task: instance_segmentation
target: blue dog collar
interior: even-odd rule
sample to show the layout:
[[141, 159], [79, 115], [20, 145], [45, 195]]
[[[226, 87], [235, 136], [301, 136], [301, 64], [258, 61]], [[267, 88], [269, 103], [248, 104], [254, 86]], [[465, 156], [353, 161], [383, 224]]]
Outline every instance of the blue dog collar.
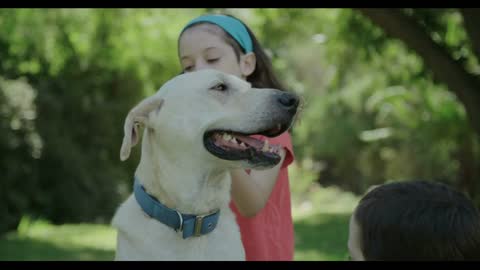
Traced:
[[244, 24], [238, 20], [229, 16], [223, 15], [203, 15], [192, 20], [183, 28], [182, 32], [191, 25], [196, 23], [203, 22], [207, 22], [212, 23], [219, 26], [235, 39], [239, 44], [245, 51], [245, 53], [253, 52], [253, 43], [251, 38]]
[[183, 214], [162, 204], [156, 199], [147, 193], [136, 177], [135, 176], [134, 185], [134, 195], [137, 201], [145, 213], [149, 216], [163, 223], [177, 231], [182, 231], [184, 240], [185, 239], [192, 236], [200, 236], [209, 233], [214, 230], [218, 222], [220, 211], [218, 210], [212, 212], [204, 215]]

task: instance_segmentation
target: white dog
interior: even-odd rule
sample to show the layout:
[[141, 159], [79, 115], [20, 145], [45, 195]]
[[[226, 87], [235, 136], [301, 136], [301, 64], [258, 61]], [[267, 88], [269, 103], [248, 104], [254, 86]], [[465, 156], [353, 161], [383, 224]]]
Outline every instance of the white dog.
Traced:
[[235, 217], [229, 207], [231, 182], [229, 168], [270, 168], [280, 161], [277, 147], [248, 136], [254, 134], [261, 134], [271, 137], [286, 131], [291, 125], [297, 110], [298, 99], [295, 95], [273, 89], [256, 89], [242, 79], [214, 70], [202, 70], [177, 76], [162, 86], [157, 93], [141, 102], [131, 110], [126, 118], [124, 128], [125, 135], [120, 153], [122, 162], [129, 157], [131, 149], [139, 140], [139, 124], [145, 127], [143, 136], [140, 162], [135, 172], [134, 192], [118, 209], [111, 223], [117, 230], [117, 241], [116, 260], [244, 260], [244, 251]]

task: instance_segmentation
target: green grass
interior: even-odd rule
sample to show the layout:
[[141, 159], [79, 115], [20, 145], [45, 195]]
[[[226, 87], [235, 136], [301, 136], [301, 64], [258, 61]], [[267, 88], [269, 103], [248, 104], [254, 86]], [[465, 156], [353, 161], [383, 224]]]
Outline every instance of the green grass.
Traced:
[[332, 187], [326, 188], [321, 188], [315, 185], [311, 185], [307, 191], [300, 194], [294, 194], [292, 198], [293, 204], [293, 213], [295, 232], [295, 254], [294, 259], [298, 261], [342, 261], [347, 259], [348, 253], [347, 240], [348, 242], [348, 226], [350, 217], [353, 210], [357, 203], [359, 198], [351, 194]]
[[[322, 261], [334, 261], [345, 260], [347, 255], [348, 223], [352, 210], [358, 201], [357, 197], [334, 188], [321, 188], [316, 185], [300, 183], [292, 196], [295, 233], [295, 260]], [[116, 242], [116, 233], [111, 226], [91, 224], [70, 224], [55, 226], [43, 220], [32, 221], [25, 217], [16, 231], [0, 237], [0, 260], [74, 260], [78, 261], [97, 260], [113, 260]]]
[[[11, 233], [0, 240], [0, 260], [101, 260], [112, 260], [114, 256], [115, 231], [107, 226], [103, 225], [84, 224], [53, 226], [55, 225], [41, 225], [33, 224], [28, 235], [21, 236], [17, 233]], [[343, 260], [346, 255], [346, 244], [347, 236], [345, 232], [349, 216], [345, 214], [337, 214], [319, 213], [295, 221], [296, 239], [296, 247], [295, 260]]]
[[[46, 224], [32, 224], [27, 234], [11, 233], [0, 239], [0, 260], [108, 260], [112, 260], [114, 256], [116, 231], [105, 225], [81, 224], [73, 224], [57, 226]], [[317, 213], [310, 215], [306, 215], [295, 220], [296, 244], [295, 260], [344, 260], [346, 256], [347, 231], [349, 214], [345, 213]]]
[[116, 233], [113, 229], [106, 225], [86, 224], [71, 224], [56, 226], [50, 224], [44, 221], [37, 221], [35, 222], [23, 222], [18, 231], [10, 233], [0, 238], [0, 260], [24, 260], [28, 261], [33, 260], [73, 260], [77, 261], [100, 260], [112, 260], [114, 257], [114, 253]]
[[295, 221], [296, 241], [295, 254], [294, 259], [297, 261], [342, 261], [346, 259], [348, 254], [347, 246], [348, 232], [347, 234], [349, 215], [345, 213], [341, 214], [318, 213], [311, 216], [300, 219]]

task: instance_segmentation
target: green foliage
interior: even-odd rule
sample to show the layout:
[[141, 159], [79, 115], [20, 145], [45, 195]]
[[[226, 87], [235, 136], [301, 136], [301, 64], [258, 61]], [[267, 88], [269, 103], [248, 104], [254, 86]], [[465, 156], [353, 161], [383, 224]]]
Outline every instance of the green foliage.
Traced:
[[[296, 72], [293, 88], [304, 95], [305, 103], [300, 119], [294, 129], [294, 145], [298, 160], [313, 160], [319, 169], [317, 180], [326, 186], [335, 185], [361, 194], [371, 185], [391, 181], [420, 178], [447, 182], [460, 188], [462, 180], [461, 157], [464, 147], [464, 137], [473, 140], [472, 152], [477, 152], [478, 138], [470, 127], [463, 106], [447, 88], [434, 82], [419, 57], [405, 47], [400, 41], [387, 38], [379, 28], [353, 10], [314, 10], [316, 27], [311, 30], [312, 40], [297, 38], [296, 42], [285, 46], [291, 48], [286, 60], [290, 67], [289, 72]], [[428, 24], [433, 29], [444, 29], [440, 38], [449, 44], [451, 52], [466, 50], [461, 44], [467, 44], [465, 32], [460, 24], [458, 11], [452, 10], [441, 12], [426, 10], [431, 19], [435, 18], [436, 27], [433, 22]], [[479, 168], [479, 156], [470, 153], [474, 168]], [[322, 40], [315, 40], [316, 33], [324, 34]], [[474, 55], [468, 54], [468, 61], [475, 63]], [[415, 10], [417, 16], [422, 16], [421, 11]], [[300, 81], [302, 87], [295, 87]]]
[[39, 182], [36, 173], [38, 166], [37, 158], [38, 159], [43, 147], [42, 141], [35, 128], [36, 109], [35, 104], [36, 91], [23, 79], [15, 80], [6, 80], [0, 76], [0, 154], [0, 170], [2, 173], [0, 185], [0, 196], [3, 200], [0, 204], [0, 212], [2, 216], [0, 224], [0, 231], [15, 229], [22, 212], [28, 209], [31, 200], [35, 200], [36, 196], [34, 186]]
[[0, 232], [15, 228], [21, 215], [26, 213], [47, 218], [57, 223], [90, 221], [97, 222], [108, 222], [119, 203], [126, 197], [130, 190], [131, 180], [138, 158], [139, 151], [135, 150], [131, 159], [123, 164], [119, 162], [119, 149], [123, 134], [123, 120], [130, 108], [145, 96], [153, 93], [166, 81], [179, 72], [179, 66], [176, 54], [176, 39], [182, 25], [201, 10], [190, 10], [183, 13], [179, 10], [139, 9], [7, 9], [0, 11], [0, 73], [3, 78], [0, 87], [1, 124], [0, 128], [1, 144], [0, 167], [7, 172], [2, 178], [1, 225]]

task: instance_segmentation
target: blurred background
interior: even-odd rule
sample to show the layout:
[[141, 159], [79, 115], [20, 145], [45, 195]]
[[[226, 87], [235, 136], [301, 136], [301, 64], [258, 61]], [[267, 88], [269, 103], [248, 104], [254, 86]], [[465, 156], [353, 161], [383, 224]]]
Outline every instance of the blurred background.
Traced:
[[290, 90], [304, 96], [305, 105], [292, 132], [296, 160], [289, 170], [296, 237], [295, 260], [345, 260], [347, 255], [348, 219], [359, 198], [370, 186], [388, 182], [418, 179], [447, 183], [464, 192], [480, 206], [480, 27], [480, 9], [130, 9], [25, 9], [0, 9], [0, 260], [113, 260], [116, 234], [109, 224], [116, 208], [131, 192], [132, 176], [139, 160], [140, 148], [136, 147], [129, 161], [119, 162], [119, 151], [123, 134], [123, 120], [130, 108], [145, 97], [152, 94], [165, 82], [180, 72], [176, 46], [179, 32], [190, 19], [206, 12], [225, 12], [235, 15], [247, 23], [267, 50], [276, 71]]

